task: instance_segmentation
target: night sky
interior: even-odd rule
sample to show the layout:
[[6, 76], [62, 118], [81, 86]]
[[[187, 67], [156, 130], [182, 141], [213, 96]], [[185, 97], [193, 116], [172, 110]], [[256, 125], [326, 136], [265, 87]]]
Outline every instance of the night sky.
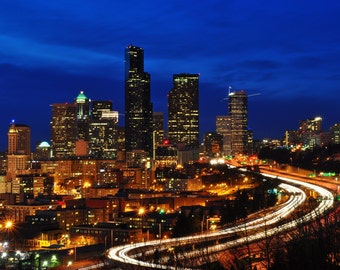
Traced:
[[[257, 0], [187, 1], [183, 0], [159, 1], [123, 1], [101, 0], [94, 1], [62, 0], [55, 1], [37, 0], [2, 0], [0, 4], [0, 150], [7, 148], [7, 131], [11, 120], [31, 126], [32, 145], [39, 141], [50, 141], [51, 103], [72, 102], [81, 90], [92, 100], [112, 100], [114, 109], [124, 115], [124, 49], [130, 44], [144, 48], [145, 71], [151, 74], [151, 93], [155, 111], [162, 111], [167, 114], [167, 93], [171, 89], [173, 73], [200, 73], [200, 118], [201, 134], [215, 130], [215, 116], [227, 114], [227, 95], [229, 85], [234, 90], [245, 90], [249, 96], [249, 126], [254, 132], [255, 139], [270, 138], [281, 138], [286, 130], [298, 129], [299, 120], [320, 116], [324, 119], [323, 130], [327, 131], [331, 125], [340, 121], [340, 0], [319, 1], [313, 0]], [[121, 115], [120, 126], [125, 124]]]

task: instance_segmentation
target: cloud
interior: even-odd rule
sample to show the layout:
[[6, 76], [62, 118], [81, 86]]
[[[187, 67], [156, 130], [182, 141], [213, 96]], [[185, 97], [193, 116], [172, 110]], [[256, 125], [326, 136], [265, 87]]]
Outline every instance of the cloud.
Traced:
[[98, 71], [98, 69], [104, 69], [108, 67], [118, 68], [118, 64], [122, 62], [121, 57], [120, 58], [94, 50], [56, 45], [45, 44], [37, 42], [33, 40], [17, 38], [1, 35], [0, 40], [3, 50], [0, 54], [2, 56], [2, 60], [12, 63], [19, 66], [24, 66], [34, 68], [52, 67], [75, 72], [81, 72], [85, 73]]

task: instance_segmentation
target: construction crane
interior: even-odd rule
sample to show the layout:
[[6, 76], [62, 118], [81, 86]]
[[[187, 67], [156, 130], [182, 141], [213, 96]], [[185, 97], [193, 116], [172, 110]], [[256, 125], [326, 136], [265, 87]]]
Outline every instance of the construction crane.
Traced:
[[261, 93], [256, 93], [254, 94], [248, 95], [248, 97], [261, 95]]
[[[228, 97], [232, 92], [232, 87], [230, 86], [228, 86]], [[249, 97], [261, 95], [261, 93], [256, 93], [252, 94], [246, 96]], [[227, 97], [222, 100], [226, 100], [229, 98]]]

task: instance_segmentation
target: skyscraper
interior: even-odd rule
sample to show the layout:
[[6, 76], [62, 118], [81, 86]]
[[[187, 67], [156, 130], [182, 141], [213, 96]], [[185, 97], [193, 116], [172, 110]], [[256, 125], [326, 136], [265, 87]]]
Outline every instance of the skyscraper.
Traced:
[[144, 49], [130, 45], [125, 50], [125, 121], [126, 151], [139, 150], [147, 151], [151, 155], [152, 153], [152, 106], [150, 92], [150, 75], [144, 71]]
[[224, 115], [226, 116], [216, 116], [216, 131], [217, 133], [222, 135], [223, 137], [223, 154], [225, 155], [229, 155], [232, 153], [231, 142], [231, 135], [232, 131], [231, 126], [231, 117], [228, 115]]
[[228, 113], [230, 118], [231, 124], [231, 149], [232, 153], [230, 154], [244, 153], [247, 151], [248, 141], [248, 98], [245, 90], [235, 91], [229, 93], [228, 98]]
[[155, 160], [155, 152], [158, 145], [163, 144], [164, 136], [164, 113], [162, 112], [153, 112], [153, 157]]
[[11, 180], [15, 178], [17, 174], [22, 174], [27, 173], [28, 165], [30, 158], [30, 152], [31, 154], [30, 145], [30, 127], [26, 125], [16, 124], [12, 121], [8, 131], [8, 143], [7, 166], [7, 171], [6, 176], [7, 180]]
[[88, 135], [90, 116], [90, 100], [85, 96], [84, 91], [80, 91], [79, 95], [75, 98], [76, 109], [77, 115], [77, 140], [83, 140], [88, 141]]
[[199, 74], [178, 74], [173, 76], [173, 86], [168, 95], [168, 134], [171, 144], [184, 145], [190, 148], [199, 148]]
[[164, 113], [162, 112], [154, 112], [153, 115], [153, 123], [154, 141], [155, 145], [161, 144], [163, 143], [164, 135]]
[[52, 104], [52, 118], [50, 123], [51, 133], [51, 141], [52, 153], [53, 157], [58, 158], [66, 158], [72, 156], [74, 156], [75, 152], [76, 132], [76, 114], [77, 116], [76, 108], [76, 104], [62, 103], [64, 104]]
[[114, 159], [117, 157], [118, 139], [118, 111], [102, 111], [100, 119], [92, 119], [89, 126], [89, 146], [90, 156], [97, 158], [110, 159]]
[[12, 121], [8, 131], [8, 154], [15, 154], [30, 155], [31, 151], [30, 146], [30, 127], [26, 125], [18, 124], [15, 123], [15, 121]]

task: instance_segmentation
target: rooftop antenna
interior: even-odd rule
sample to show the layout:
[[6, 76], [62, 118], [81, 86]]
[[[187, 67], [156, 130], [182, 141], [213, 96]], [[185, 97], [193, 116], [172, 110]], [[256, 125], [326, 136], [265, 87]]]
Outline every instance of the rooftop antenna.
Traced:
[[232, 87], [230, 86], [228, 86], [228, 93], [227, 97], [222, 99], [223, 100], [221, 101], [228, 100], [228, 98], [232, 91]]
[[228, 95], [231, 93], [232, 87], [230, 86], [228, 86]]

